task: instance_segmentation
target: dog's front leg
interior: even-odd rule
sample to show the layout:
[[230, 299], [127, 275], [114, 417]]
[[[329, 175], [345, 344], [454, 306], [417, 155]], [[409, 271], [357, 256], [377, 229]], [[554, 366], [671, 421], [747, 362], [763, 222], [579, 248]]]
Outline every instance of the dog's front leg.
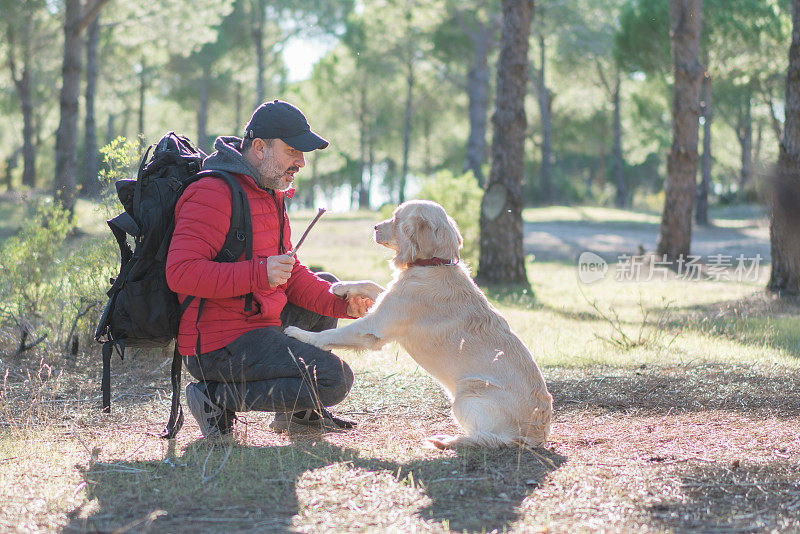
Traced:
[[385, 288], [369, 280], [361, 281], [347, 281], [334, 283], [330, 289], [331, 293], [345, 299], [353, 297], [364, 297], [376, 300], [381, 293], [385, 291]]
[[310, 332], [291, 326], [287, 327], [283, 332], [287, 335], [326, 350], [337, 348], [366, 349], [378, 350], [390, 340], [382, 336], [373, 316], [367, 315], [341, 328], [325, 330], [321, 332]]

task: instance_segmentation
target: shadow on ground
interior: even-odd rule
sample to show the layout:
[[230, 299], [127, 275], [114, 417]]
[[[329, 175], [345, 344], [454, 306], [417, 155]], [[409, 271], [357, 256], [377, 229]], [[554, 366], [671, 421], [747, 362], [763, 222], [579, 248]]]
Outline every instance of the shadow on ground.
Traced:
[[504, 530], [517, 518], [522, 500], [567, 459], [548, 450], [461, 450], [456, 456], [446, 455], [404, 463], [361, 457], [356, 450], [338, 447], [319, 436], [298, 438], [288, 446], [251, 446], [238, 443], [211, 443], [201, 440], [189, 443], [182, 452], [170, 450], [162, 460], [93, 462], [82, 472], [90, 504], [73, 512], [65, 532], [98, 532], [159, 531], [188, 532], [288, 531], [298, 526], [337, 531], [354, 528], [408, 530], [426, 523], [437, 523], [455, 530], [478, 531]]
[[741, 463], [736, 462], [727, 466], [711, 465], [685, 467], [677, 473], [681, 484], [680, 498], [662, 500], [648, 506], [654, 524], [680, 532], [692, 531], [703, 532], [778, 532], [793, 531], [800, 513], [800, 466], [786, 462], [769, 465]]
[[633, 367], [584, 370], [548, 370], [548, 388], [554, 396], [554, 407], [557, 412], [581, 411], [594, 408], [612, 412], [622, 412], [640, 415], [649, 414], [672, 414], [721, 410], [755, 416], [772, 416], [791, 419], [800, 416], [800, 374], [787, 369], [777, 374], [764, 374], [747, 365], [708, 364], [690, 365], [672, 366], [639, 366]]

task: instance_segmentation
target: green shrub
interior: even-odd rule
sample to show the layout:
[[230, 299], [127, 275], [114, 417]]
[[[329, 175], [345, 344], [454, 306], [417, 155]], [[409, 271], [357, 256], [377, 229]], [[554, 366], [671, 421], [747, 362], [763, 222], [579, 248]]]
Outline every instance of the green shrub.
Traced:
[[462, 257], [468, 264], [477, 265], [479, 250], [480, 227], [479, 225], [481, 200], [483, 193], [471, 171], [457, 176], [448, 170], [442, 170], [424, 182], [416, 198], [431, 200], [440, 204], [457, 223], [464, 239], [464, 246], [462, 250]]
[[56, 205], [51, 199], [35, 200], [33, 215], [24, 221], [18, 234], [7, 239], [0, 249], [0, 314], [4, 322], [13, 321], [30, 334], [39, 329], [40, 323], [47, 323], [47, 317], [52, 309], [51, 303], [54, 292], [52, 282], [62, 267], [62, 244], [73, 227], [69, 212]]
[[[68, 213], [48, 198], [41, 198], [28, 212], [34, 214], [25, 220], [18, 234], [7, 239], [0, 248], [0, 322], [17, 326], [22, 336], [46, 337], [49, 347], [58, 352], [66, 349], [75, 335], [81, 335], [86, 342], [91, 338], [97, 318], [107, 298], [105, 294], [109, 280], [119, 269], [118, 246], [109, 231], [102, 237], [79, 236], [67, 239], [74, 227]], [[121, 210], [113, 184], [116, 180], [130, 176], [136, 161], [136, 144], [119, 137], [103, 149], [106, 167], [100, 177], [105, 186], [101, 200], [95, 207], [108, 218]]]

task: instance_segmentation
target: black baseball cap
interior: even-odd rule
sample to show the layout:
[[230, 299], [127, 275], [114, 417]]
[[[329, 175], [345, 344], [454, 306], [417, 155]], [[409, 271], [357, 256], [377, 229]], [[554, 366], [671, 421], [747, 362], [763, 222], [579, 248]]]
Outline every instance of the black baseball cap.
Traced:
[[308, 152], [318, 149], [324, 149], [329, 145], [328, 141], [311, 131], [310, 127], [303, 113], [296, 107], [291, 104], [277, 99], [273, 101], [261, 104], [254, 112], [244, 131], [244, 138], [280, 139], [291, 147], [304, 152]]

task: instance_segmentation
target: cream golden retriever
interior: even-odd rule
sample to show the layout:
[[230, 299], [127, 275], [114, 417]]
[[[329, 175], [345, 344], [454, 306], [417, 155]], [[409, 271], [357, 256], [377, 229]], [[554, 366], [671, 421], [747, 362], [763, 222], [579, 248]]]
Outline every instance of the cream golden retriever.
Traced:
[[428, 441], [441, 449], [461, 445], [496, 447], [513, 444], [541, 446], [547, 441], [552, 411], [552, 400], [542, 374], [529, 351], [473, 281], [468, 271], [458, 259], [463, 240], [455, 223], [438, 204], [428, 201], [409, 201], [400, 205], [391, 218], [375, 226], [375, 241], [397, 252], [392, 260], [396, 273], [386, 291], [371, 282], [342, 283], [332, 286], [332, 292], [344, 297], [356, 294], [378, 298], [368, 314], [341, 328], [314, 333], [289, 326], [285, 331], [287, 335], [322, 348], [379, 349], [388, 342], [397, 341], [416, 362], [441, 383], [452, 403], [453, 416], [466, 432], [465, 436], [431, 436]]

